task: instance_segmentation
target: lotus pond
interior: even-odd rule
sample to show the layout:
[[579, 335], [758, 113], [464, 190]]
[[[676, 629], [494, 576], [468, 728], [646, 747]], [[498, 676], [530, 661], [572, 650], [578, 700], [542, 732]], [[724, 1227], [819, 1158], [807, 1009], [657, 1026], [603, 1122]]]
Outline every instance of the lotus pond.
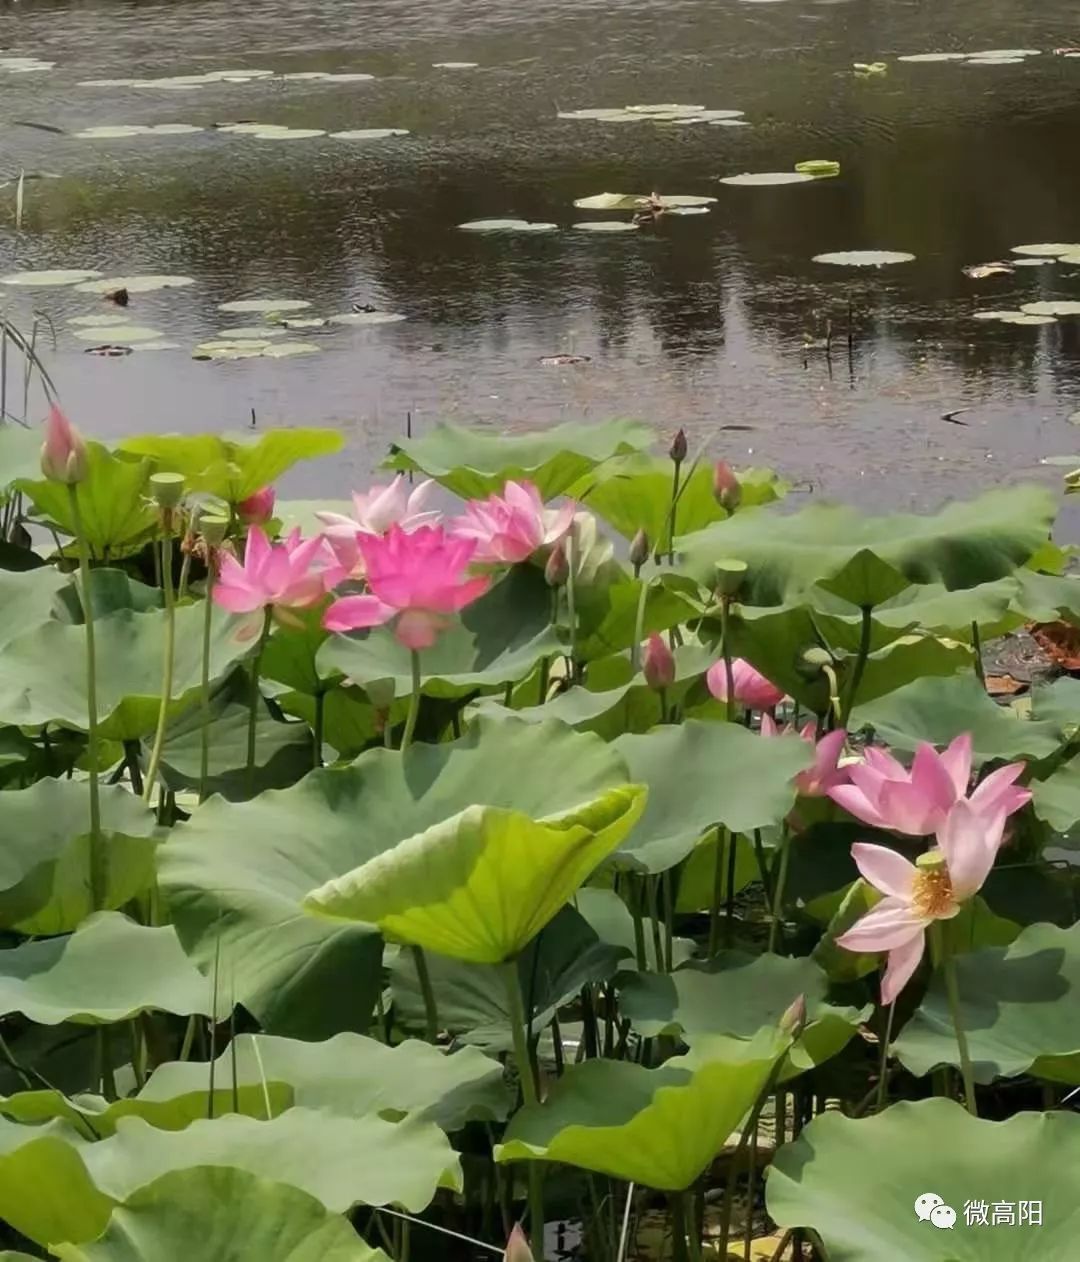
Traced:
[[85, 440], [55, 404], [44, 427], [2, 427], [4, 542], [0, 551], [0, 1217], [8, 1256], [132, 1262], [462, 1259], [843, 1259], [1073, 1259], [1080, 1087], [1080, 922], [1073, 852], [1080, 815], [1080, 684], [1065, 674], [1004, 702], [989, 695], [983, 645], [1025, 624], [1080, 624], [1080, 584], [1053, 535], [1057, 497], [1033, 484], [1004, 485], [930, 515], [864, 516], [848, 507], [790, 502], [788, 482], [768, 468], [735, 469], [634, 422], [566, 425], [525, 437], [444, 426], [393, 447], [380, 480], [344, 501], [287, 501], [274, 487], [296, 464], [341, 451], [336, 430], [293, 429], [254, 437], [134, 435], [112, 446]]

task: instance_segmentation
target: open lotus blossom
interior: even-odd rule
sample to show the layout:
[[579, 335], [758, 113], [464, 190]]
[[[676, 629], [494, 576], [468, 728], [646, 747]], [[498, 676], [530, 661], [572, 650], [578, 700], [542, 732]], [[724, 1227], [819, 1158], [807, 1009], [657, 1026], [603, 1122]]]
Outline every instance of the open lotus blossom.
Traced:
[[864, 755], [865, 762], [848, 767], [849, 784], [830, 787], [829, 795], [855, 817], [873, 826], [915, 836], [934, 834], [958, 799], [967, 799], [974, 810], [984, 818], [992, 819], [999, 813], [1009, 816], [1029, 802], [1032, 793], [1014, 785], [1025, 769], [1023, 761], [1006, 765], [987, 776], [967, 798], [972, 762], [972, 738], [968, 732], [956, 737], [941, 754], [929, 744], [920, 744], [909, 771], [888, 751], [868, 746]]
[[248, 533], [243, 562], [223, 551], [219, 558], [219, 573], [213, 589], [214, 602], [231, 613], [243, 614], [271, 608], [276, 621], [294, 626], [298, 620], [288, 615], [290, 610], [307, 608], [316, 603], [342, 575], [321, 535], [303, 540], [298, 527], [283, 541], [273, 545], [259, 526], [252, 526]]
[[[767, 711], [771, 710], [783, 700], [785, 694], [749, 663], [741, 658], [732, 661], [732, 680], [734, 687], [734, 701], [749, 709]], [[723, 702], [728, 700], [726, 663], [721, 659], [712, 665], [706, 673], [707, 686], [713, 697]]]
[[41, 451], [41, 467], [46, 478], [67, 484], [75, 484], [84, 480], [87, 474], [87, 457], [85, 443], [81, 435], [57, 406], [52, 404], [45, 427], [45, 438]]
[[[816, 741], [816, 724], [811, 720], [797, 733], [814, 748], [815, 758], [813, 766], [794, 777], [798, 793], [810, 797], [824, 797], [835, 787], [847, 782], [847, 769], [837, 766], [848, 734], [842, 728], [828, 733]], [[761, 734], [766, 737], [795, 733], [793, 724], [780, 728], [770, 714], [763, 714], [761, 722]]]
[[236, 506], [237, 515], [242, 523], [249, 525], [262, 525], [270, 519], [273, 513], [276, 497], [275, 489], [270, 485], [255, 492], [243, 500], [239, 501]]
[[403, 473], [386, 485], [374, 485], [367, 493], [353, 492], [354, 517], [328, 511], [317, 512], [316, 517], [326, 528], [324, 535], [347, 574], [356, 577], [363, 576], [363, 561], [357, 542], [360, 535], [382, 535], [395, 525], [407, 532], [438, 523], [441, 517], [440, 511], [425, 508], [436, 488], [433, 479], [425, 480], [409, 491]]
[[473, 560], [481, 563], [512, 564], [524, 561], [540, 548], [557, 542], [565, 536], [573, 524], [575, 505], [571, 502], [556, 510], [546, 510], [537, 488], [530, 482], [507, 481], [502, 496], [496, 494], [483, 501], [469, 500], [464, 513], [453, 520], [451, 530], [456, 537], [475, 541], [476, 549]]
[[963, 903], [979, 891], [991, 869], [1003, 839], [1006, 814], [1002, 809], [989, 816], [963, 797], [952, 806], [937, 829], [937, 846], [914, 864], [888, 848], [867, 843], [853, 844], [852, 855], [862, 876], [886, 897], [836, 940], [843, 948], [857, 952], [887, 952], [889, 958], [881, 989], [882, 1002], [890, 1005], [913, 975], [924, 953], [926, 928], [935, 921], [955, 918]]
[[339, 598], [330, 605], [322, 621], [327, 630], [339, 632], [382, 625], [395, 619], [394, 634], [402, 644], [414, 651], [431, 647], [448, 621], [447, 616], [462, 609], [486, 591], [490, 580], [485, 577], [470, 577], [468, 568], [476, 548], [475, 541], [451, 536], [440, 526], [422, 526], [411, 532], [393, 524], [384, 536], [364, 534], [357, 537], [370, 593]]

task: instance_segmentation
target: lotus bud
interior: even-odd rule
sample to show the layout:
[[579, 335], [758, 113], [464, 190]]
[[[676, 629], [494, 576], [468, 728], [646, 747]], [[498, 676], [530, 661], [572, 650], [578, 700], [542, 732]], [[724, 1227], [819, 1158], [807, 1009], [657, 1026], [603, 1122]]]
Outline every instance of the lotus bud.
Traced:
[[534, 1258], [525, 1235], [519, 1223], [514, 1225], [504, 1255], [504, 1262], [534, 1262]]
[[722, 559], [716, 563], [716, 573], [717, 577], [716, 592], [722, 598], [730, 598], [736, 596], [743, 583], [748, 569], [746, 562], [734, 559]]
[[41, 451], [41, 466], [44, 476], [50, 480], [71, 485], [84, 481], [87, 475], [87, 456], [85, 443], [80, 433], [55, 404], [50, 407], [50, 412], [45, 427], [45, 439]]
[[677, 465], [681, 465], [686, 459], [688, 452], [688, 442], [684, 429], [680, 427], [674, 436], [669, 451], [669, 455], [672, 461]]
[[660, 634], [652, 633], [647, 641], [643, 657], [643, 671], [646, 682], [651, 689], [658, 690], [670, 687], [674, 681], [676, 672], [675, 661], [671, 650]]
[[795, 669], [800, 676], [808, 682], [814, 682], [821, 677], [825, 669], [833, 665], [833, 659], [827, 650], [816, 644], [808, 647], [799, 654], [795, 663]]
[[559, 541], [553, 548], [545, 564], [544, 575], [549, 586], [555, 588], [565, 585], [569, 576], [569, 566], [563, 541]]
[[720, 460], [714, 465], [713, 478], [713, 490], [716, 501], [726, 512], [732, 513], [740, 506], [742, 499], [742, 490], [738, 479], [726, 461]]
[[629, 552], [629, 559], [637, 571], [648, 559], [650, 548], [649, 538], [644, 528], [640, 528], [631, 541]]
[[149, 480], [150, 490], [157, 505], [164, 510], [171, 510], [178, 506], [183, 496], [185, 485], [183, 474], [163, 472], [152, 475]]
[[263, 525], [271, 518], [274, 509], [276, 496], [273, 486], [268, 486], [263, 488], [236, 504], [236, 512], [241, 522], [247, 525]]
[[781, 1032], [790, 1035], [793, 1041], [798, 1040], [804, 1032], [807, 1022], [807, 1007], [805, 994], [800, 994], [790, 1005], [780, 1019], [779, 1028]]

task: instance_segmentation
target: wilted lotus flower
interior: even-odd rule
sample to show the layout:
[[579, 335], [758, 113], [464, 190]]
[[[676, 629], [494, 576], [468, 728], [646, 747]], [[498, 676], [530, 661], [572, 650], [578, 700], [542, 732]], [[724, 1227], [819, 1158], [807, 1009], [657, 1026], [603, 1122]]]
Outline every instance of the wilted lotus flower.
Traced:
[[674, 682], [676, 669], [674, 657], [669, 647], [659, 633], [652, 633], [647, 642], [642, 661], [644, 677], [649, 687], [656, 690], [665, 689]]
[[472, 541], [448, 535], [441, 526], [423, 526], [410, 533], [395, 524], [384, 537], [371, 534], [359, 535], [358, 543], [367, 577], [369, 594], [339, 597], [327, 610], [322, 621], [327, 630], [339, 632], [382, 625], [395, 619], [394, 633], [399, 642], [415, 652], [432, 646], [449, 621], [447, 615], [457, 612], [484, 593], [490, 584], [487, 577], [469, 577], [469, 567], [476, 546]]
[[486, 500], [472, 500], [468, 502], [465, 513], [454, 519], [450, 526], [452, 535], [475, 542], [474, 562], [494, 564], [515, 564], [526, 560], [542, 547], [554, 544], [563, 539], [573, 523], [575, 507], [572, 502], [557, 510], [546, 510], [538, 489], [530, 482], [507, 481], [502, 496], [492, 495]]
[[[732, 679], [734, 686], [734, 701], [749, 709], [767, 711], [774, 709], [783, 699], [785, 694], [744, 659], [735, 659], [732, 663]], [[706, 673], [707, 686], [714, 698], [723, 702], [728, 701], [727, 672], [725, 662], [721, 659], [712, 665]]]
[[52, 404], [45, 427], [45, 439], [41, 452], [41, 466], [44, 476], [50, 480], [70, 485], [83, 481], [87, 475], [87, 457], [85, 443], [81, 435], [57, 406]]
[[240, 521], [246, 525], [263, 525], [272, 517], [275, 505], [276, 495], [274, 486], [267, 486], [257, 491], [243, 500], [237, 503], [236, 510]]

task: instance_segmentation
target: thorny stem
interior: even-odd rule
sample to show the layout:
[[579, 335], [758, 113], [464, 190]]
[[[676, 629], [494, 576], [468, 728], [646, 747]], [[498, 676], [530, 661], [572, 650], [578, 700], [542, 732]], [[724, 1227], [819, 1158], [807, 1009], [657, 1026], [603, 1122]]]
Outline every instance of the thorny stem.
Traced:
[[89, 545], [84, 533], [76, 485], [68, 484], [69, 499], [79, 555], [80, 588], [85, 630], [87, 682], [90, 821], [90, 882], [92, 907], [96, 910], [104, 907], [108, 885], [108, 857], [104, 849], [100, 819], [99, 750], [94, 623], [90, 585], [90, 560]]
[[161, 543], [162, 570], [166, 620], [165, 625], [164, 654], [162, 674], [162, 690], [154, 742], [144, 782], [143, 801], [148, 803], [152, 794], [162, 758], [168, 711], [172, 695], [175, 652], [175, 600], [172, 582], [172, 564], [171, 533], [166, 525]]

